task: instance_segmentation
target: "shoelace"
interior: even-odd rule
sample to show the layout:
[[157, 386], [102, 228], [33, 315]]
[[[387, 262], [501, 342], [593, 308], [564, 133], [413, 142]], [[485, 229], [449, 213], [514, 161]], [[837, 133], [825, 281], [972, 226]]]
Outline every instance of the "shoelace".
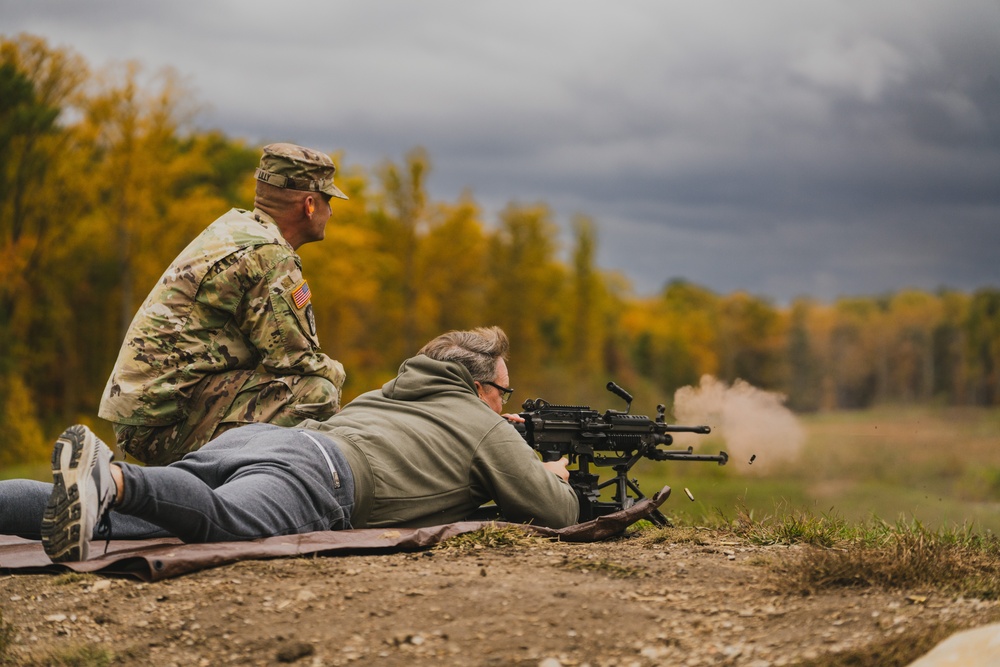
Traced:
[[104, 552], [106, 555], [112, 536], [112, 531], [111, 510], [114, 504], [113, 500], [108, 505], [102, 515], [99, 517], [97, 525], [96, 532], [99, 537], [105, 537], [105, 543]]
[[[106, 554], [112, 538], [112, 532], [111, 511], [116, 503], [118, 492], [118, 487], [112, 476], [112, 488], [109, 490], [112, 496], [104, 511], [98, 519], [96, 532], [99, 537], [105, 537], [105, 541], [104, 554]], [[115, 453], [111, 452], [108, 464], [109, 466], [115, 459]]]

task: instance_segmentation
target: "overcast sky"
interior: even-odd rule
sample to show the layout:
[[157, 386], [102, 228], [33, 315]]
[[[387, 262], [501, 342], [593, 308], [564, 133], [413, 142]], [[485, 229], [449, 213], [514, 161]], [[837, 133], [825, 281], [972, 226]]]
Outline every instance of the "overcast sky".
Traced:
[[726, 294], [740, 289], [784, 303], [800, 294], [824, 299], [944, 286], [967, 290], [1000, 284], [1000, 0], [938, 0], [646, 2], [530, 1], [245, 0], [97, 1], [0, 0], [0, 35], [28, 32], [79, 52], [94, 68], [135, 58], [150, 72], [168, 66], [180, 73], [204, 108], [198, 123], [255, 143], [289, 140], [344, 154], [346, 162], [369, 169], [422, 145], [432, 158], [431, 197], [451, 202], [468, 189], [493, 224], [498, 210], [510, 202], [546, 202], [564, 227], [578, 213], [598, 224], [600, 267], [625, 273], [638, 294], [651, 294], [677, 276]]

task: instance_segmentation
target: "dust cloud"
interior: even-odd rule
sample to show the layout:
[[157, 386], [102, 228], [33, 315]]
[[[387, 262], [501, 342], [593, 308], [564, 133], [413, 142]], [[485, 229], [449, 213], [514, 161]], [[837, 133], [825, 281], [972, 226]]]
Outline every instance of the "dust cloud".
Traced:
[[[782, 394], [764, 391], [740, 379], [731, 386], [709, 375], [704, 375], [698, 387], [687, 386], [676, 391], [674, 401], [674, 415], [679, 425], [707, 424], [712, 427], [713, 434], [723, 439], [724, 447], [730, 456], [729, 464], [742, 472], [765, 472], [780, 463], [794, 461], [798, 457], [805, 439], [805, 431], [793, 413], [783, 405], [785, 398]], [[677, 444], [697, 446], [700, 436], [675, 434]]]

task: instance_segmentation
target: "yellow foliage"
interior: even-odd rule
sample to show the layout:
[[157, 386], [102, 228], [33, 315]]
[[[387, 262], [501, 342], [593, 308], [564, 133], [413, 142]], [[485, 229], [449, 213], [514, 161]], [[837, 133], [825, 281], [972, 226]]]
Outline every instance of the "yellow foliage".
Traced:
[[[568, 263], [559, 259], [558, 227], [545, 203], [509, 203], [494, 221], [485, 221], [478, 205], [468, 193], [451, 202], [434, 201], [426, 187], [432, 163], [426, 151], [416, 147], [398, 164], [386, 162], [371, 173], [336, 156], [338, 183], [351, 199], [335, 202], [325, 241], [300, 248], [324, 351], [343, 362], [348, 372], [346, 398], [378, 386], [426, 341], [444, 330], [489, 325], [503, 326], [512, 340], [511, 375], [520, 396], [533, 394], [535, 387], [557, 388], [545, 398], [568, 402], [593, 388], [600, 394], [608, 377], [667, 393], [708, 373], [786, 392], [803, 409], [863, 406], [890, 399], [1000, 402], [1000, 292], [985, 289], [974, 295], [909, 291], [883, 298], [855, 298], [824, 304], [801, 301], [786, 309], [744, 292], [722, 296], [678, 279], [653, 298], [634, 298], [623, 280], [596, 267], [599, 221], [576, 218]], [[25, 124], [0, 111], [0, 139], [10, 136], [0, 171], [0, 389], [0, 424], [7, 430], [0, 456], [12, 462], [47, 452], [39, 423], [58, 423], [62, 415], [93, 415], [118, 350], [122, 331], [138, 305], [175, 255], [210, 222], [231, 207], [252, 207], [254, 180], [250, 177], [260, 149], [217, 133], [191, 130], [192, 99], [169, 69], [149, 80], [136, 62], [116, 65], [93, 76], [78, 56], [29, 35], [0, 40], [0, 71], [18, 91], [20, 109], [38, 122]]]
[[0, 467], [20, 463], [44, 460], [50, 450], [37, 416], [32, 393], [19, 376], [11, 375], [0, 379], [0, 393], [4, 398], [0, 403], [0, 433], [2, 433], [3, 445], [0, 449]]

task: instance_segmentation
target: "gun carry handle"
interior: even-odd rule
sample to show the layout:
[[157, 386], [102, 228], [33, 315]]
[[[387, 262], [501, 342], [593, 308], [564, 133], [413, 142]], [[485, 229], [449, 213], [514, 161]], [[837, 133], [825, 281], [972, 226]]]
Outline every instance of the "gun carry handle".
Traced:
[[621, 398], [630, 405], [634, 398], [625, 390], [612, 381], [609, 381], [606, 386], [607, 390], [612, 393]]

